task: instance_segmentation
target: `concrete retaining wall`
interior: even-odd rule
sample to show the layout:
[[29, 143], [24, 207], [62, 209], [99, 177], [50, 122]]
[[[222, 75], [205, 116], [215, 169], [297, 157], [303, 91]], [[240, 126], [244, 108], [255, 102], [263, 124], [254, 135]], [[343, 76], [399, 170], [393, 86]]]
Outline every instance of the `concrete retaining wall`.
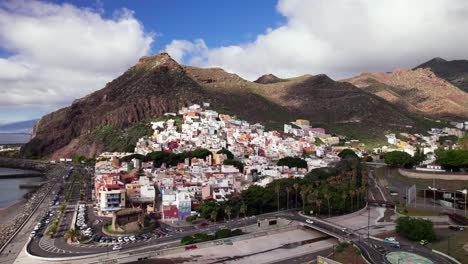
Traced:
[[431, 179], [452, 180], [468, 180], [468, 174], [464, 173], [449, 173], [445, 172], [441, 173], [437, 172], [425, 172], [413, 170], [403, 169], [398, 169], [398, 172], [405, 177], [423, 179]]

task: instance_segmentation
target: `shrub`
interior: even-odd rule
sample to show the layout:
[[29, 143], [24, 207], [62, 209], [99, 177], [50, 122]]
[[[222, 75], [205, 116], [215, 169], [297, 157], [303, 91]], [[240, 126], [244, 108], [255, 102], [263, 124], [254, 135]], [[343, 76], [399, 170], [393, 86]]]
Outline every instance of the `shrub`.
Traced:
[[191, 223], [198, 218], [196, 217], [198, 216], [188, 216], [186, 219], [187, 222]]
[[226, 238], [231, 236], [231, 230], [229, 229], [220, 229], [222, 230], [218, 230], [215, 234], [215, 239], [219, 239]]
[[340, 243], [336, 246], [335, 251], [338, 252], [338, 253], [343, 251], [348, 245], [348, 243], [347, 242], [344, 242]]

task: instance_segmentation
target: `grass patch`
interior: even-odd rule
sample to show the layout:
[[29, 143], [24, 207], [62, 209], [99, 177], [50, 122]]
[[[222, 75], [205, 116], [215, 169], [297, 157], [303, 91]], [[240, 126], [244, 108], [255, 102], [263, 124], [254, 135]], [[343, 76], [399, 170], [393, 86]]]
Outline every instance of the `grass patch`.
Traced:
[[133, 152], [135, 147], [135, 143], [142, 137], [151, 135], [153, 131], [150, 126], [148, 120], [144, 120], [129, 127], [125, 129], [118, 129], [110, 125], [103, 126], [96, 130], [94, 134], [94, 139], [100, 142], [104, 145], [106, 150], [113, 152]]
[[[438, 250], [455, 258], [463, 263], [466, 263], [466, 259], [468, 254], [463, 248], [464, 245], [468, 243], [468, 230], [460, 231], [454, 231], [446, 229], [436, 229], [437, 241], [429, 244], [429, 247], [432, 249]], [[450, 251], [449, 249], [450, 244]]]
[[438, 212], [421, 208], [402, 207], [397, 207], [397, 209], [396, 209], [399, 214], [402, 214], [408, 216], [439, 216], [440, 214], [440, 212]]
[[337, 245], [334, 254], [329, 258], [331, 259], [342, 263], [353, 264], [364, 264], [366, 263], [362, 257], [361, 252], [351, 244], [345, 242]]

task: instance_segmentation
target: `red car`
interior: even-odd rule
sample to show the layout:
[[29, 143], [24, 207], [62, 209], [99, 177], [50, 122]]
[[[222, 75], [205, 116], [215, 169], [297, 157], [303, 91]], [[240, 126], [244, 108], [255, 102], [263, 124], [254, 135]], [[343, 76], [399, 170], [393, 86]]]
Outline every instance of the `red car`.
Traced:
[[190, 246], [186, 246], [185, 249], [188, 250], [197, 249], [197, 245], [188, 245]]
[[205, 227], [209, 225], [207, 222], [204, 222], [200, 224], [201, 227]]

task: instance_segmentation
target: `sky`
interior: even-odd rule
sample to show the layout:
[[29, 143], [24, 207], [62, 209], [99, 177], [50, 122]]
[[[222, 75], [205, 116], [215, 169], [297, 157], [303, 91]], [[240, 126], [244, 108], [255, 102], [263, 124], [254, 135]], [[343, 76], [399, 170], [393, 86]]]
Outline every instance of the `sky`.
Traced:
[[137, 62], [140, 57], [166, 51], [180, 63], [203, 67], [221, 67], [248, 80], [254, 80], [263, 74], [270, 73], [285, 78], [306, 74], [324, 73], [335, 79], [341, 79], [365, 72], [390, 71], [400, 68], [412, 68], [434, 57], [449, 59], [468, 59], [468, 1], [462, 0], [273, 0], [252, 1], [244, 0], [229, 1], [209, 0], [200, 1], [180, 0], [129, 1], [119, 0], [72, 0], [66, 1], [0, 0], [0, 123], [33, 119], [70, 104], [77, 99], [99, 89]]

